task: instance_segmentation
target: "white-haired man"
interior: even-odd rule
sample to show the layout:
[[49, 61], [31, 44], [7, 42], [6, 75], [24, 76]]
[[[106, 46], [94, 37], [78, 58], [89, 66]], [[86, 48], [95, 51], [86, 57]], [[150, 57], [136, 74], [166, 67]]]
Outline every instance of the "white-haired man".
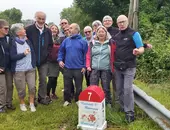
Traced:
[[[84, 29], [84, 33], [85, 37], [84, 38], [87, 42], [89, 47], [91, 48], [93, 43], [94, 43], [93, 35], [92, 32], [92, 28], [90, 26], [86, 26]], [[90, 71], [86, 71], [85, 75], [86, 81], [87, 88], [90, 84]]]
[[50, 29], [45, 26], [46, 16], [47, 15], [43, 12], [39, 11], [35, 13], [35, 20], [36, 20], [35, 24], [31, 25], [26, 28], [26, 32], [28, 39], [32, 42], [36, 57], [36, 64], [38, 71], [39, 82], [38, 97], [38, 101], [40, 104], [47, 105], [49, 104], [50, 100], [46, 98], [46, 89], [47, 91], [46, 79], [48, 67], [47, 60], [48, 55], [51, 50], [53, 43], [52, 39], [52, 35]]
[[112, 26], [113, 22], [113, 20], [111, 16], [107, 15], [103, 17], [103, 26], [105, 27], [112, 37], [114, 37], [119, 31], [119, 29], [115, 27]]
[[144, 51], [143, 43], [141, 38], [140, 34], [132, 29], [128, 26], [128, 18], [124, 15], [120, 15], [117, 19], [117, 24], [119, 28], [120, 32], [120, 33], [115, 36], [116, 45], [115, 58], [114, 64], [115, 68], [116, 86], [116, 93], [118, 94], [120, 107], [124, 111], [126, 115], [126, 119], [129, 123], [135, 120], [134, 115], [134, 101], [133, 86], [132, 86], [134, 78], [136, 71], [136, 56], [142, 54]]

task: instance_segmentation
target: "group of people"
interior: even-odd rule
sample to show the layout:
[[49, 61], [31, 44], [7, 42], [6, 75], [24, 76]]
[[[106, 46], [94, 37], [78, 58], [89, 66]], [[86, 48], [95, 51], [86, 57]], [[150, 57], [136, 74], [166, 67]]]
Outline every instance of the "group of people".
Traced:
[[[77, 105], [79, 105], [79, 96], [82, 90], [83, 77], [85, 76], [87, 87], [91, 85], [99, 85], [99, 81], [101, 80], [101, 85], [105, 94], [106, 104], [109, 107], [114, 107], [110, 90], [110, 84], [112, 81], [112, 86], [114, 91], [115, 99], [120, 105], [121, 111], [125, 112], [127, 122], [134, 122], [134, 98], [132, 85], [136, 70], [136, 57], [144, 52], [144, 48], [151, 46], [148, 44], [143, 44], [140, 34], [128, 26], [128, 18], [124, 15], [120, 15], [117, 19], [118, 28], [112, 27], [113, 21], [111, 17], [107, 15], [103, 18], [102, 22], [96, 20], [92, 23], [92, 27], [87, 26], [83, 29], [85, 37], [80, 34], [80, 26], [76, 23], [69, 24], [68, 19], [62, 19], [60, 23], [60, 29], [54, 24], [49, 26], [45, 24], [46, 18], [46, 14], [40, 11], [35, 13], [35, 22], [34, 24], [24, 28], [23, 24], [21, 23], [12, 24], [10, 28], [11, 35], [9, 32], [9, 25], [7, 21], [3, 19], [0, 19], [0, 113], [6, 112], [6, 108], [9, 109], [16, 110], [12, 103], [13, 89], [13, 80], [17, 90], [20, 103], [20, 107], [21, 111], [28, 111], [24, 100], [26, 93], [26, 83], [29, 91], [29, 105], [32, 112], [36, 111], [37, 102], [44, 105], [50, 104], [53, 100], [58, 98], [56, 92], [57, 80], [60, 72], [62, 73], [64, 85], [64, 107], [70, 105], [73, 98], [74, 98]], [[36, 97], [36, 79], [39, 79], [38, 94]], [[48, 82], [46, 82], [46, 77], [48, 77]]]

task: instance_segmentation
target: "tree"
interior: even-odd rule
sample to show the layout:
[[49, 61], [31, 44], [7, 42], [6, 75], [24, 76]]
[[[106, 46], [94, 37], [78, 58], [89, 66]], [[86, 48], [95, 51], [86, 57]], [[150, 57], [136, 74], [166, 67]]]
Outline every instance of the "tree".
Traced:
[[5, 19], [11, 24], [21, 22], [22, 14], [22, 13], [19, 9], [13, 8], [12, 9], [8, 9], [2, 12], [0, 12], [0, 17], [1, 19]]
[[79, 7], [85, 12], [90, 15], [93, 19], [94, 20], [102, 20], [105, 15], [109, 15], [112, 16], [113, 19], [117, 18], [118, 15], [123, 14], [127, 15], [128, 13], [129, 1], [127, 0], [75, 0], [76, 4], [77, 2], [78, 7]]
[[27, 20], [22, 20], [22, 22], [24, 25], [26, 27], [35, 23], [35, 21], [31, 19], [25, 19]]

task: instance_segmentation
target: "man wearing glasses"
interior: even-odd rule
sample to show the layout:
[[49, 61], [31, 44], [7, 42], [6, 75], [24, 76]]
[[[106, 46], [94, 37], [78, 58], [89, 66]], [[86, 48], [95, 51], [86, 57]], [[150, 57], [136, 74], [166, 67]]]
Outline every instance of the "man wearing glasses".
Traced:
[[61, 26], [59, 36], [61, 38], [65, 38], [64, 28], [65, 30], [66, 26], [67, 28], [69, 24], [67, 19], [62, 19], [60, 22], [60, 28]]
[[46, 79], [48, 67], [47, 60], [48, 55], [51, 50], [53, 43], [52, 39], [52, 35], [50, 29], [45, 26], [46, 16], [47, 15], [43, 12], [40, 11], [35, 13], [35, 20], [36, 20], [35, 24], [31, 25], [26, 28], [26, 32], [28, 39], [32, 42], [33, 46], [36, 56], [36, 64], [38, 72], [39, 81], [38, 96], [38, 101], [40, 104], [47, 105], [51, 102], [50, 101], [47, 97], [46, 99], [46, 92], [47, 88]]
[[12, 105], [13, 87], [12, 83], [13, 79], [12, 74], [10, 70], [10, 59], [9, 54], [10, 42], [11, 38], [7, 36], [9, 31], [9, 26], [8, 22], [2, 19], [0, 19], [0, 93], [0, 113], [6, 112], [5, 108], [5, 104], [8, 109], [14, 110], [16, 108]]
[[120, 33], [115, 36], [116, 45], [115, 58], [114, 66], [115, 66], [116, 87], [116, 92], [118, 95], [119, 99], [119, 103], [121, 108], [125, 113], [126, 119], [129, 123], [134, 121], [135, 120], [134, 115], [134, 101], [133, 86], [132, 86], [134, 78], [136, 71], [136, 57], [144, 52], [144, 47], [140, 34], [132, 29], [128, 26], [128, 18], [124, 15], [120, 15], [117, 19], [117, 24], [119, 28], [120, 32]]
[[[92, 47], [94, 42], [92, 28], [90, 26], [86, 26], [84, 29], [84, 33], [85, 37], [84, 39], [87, 41], [90, 51]], [[85, 72], [86, 83], [87, 87], [90, 85], [90, 72], [88, 71]]]

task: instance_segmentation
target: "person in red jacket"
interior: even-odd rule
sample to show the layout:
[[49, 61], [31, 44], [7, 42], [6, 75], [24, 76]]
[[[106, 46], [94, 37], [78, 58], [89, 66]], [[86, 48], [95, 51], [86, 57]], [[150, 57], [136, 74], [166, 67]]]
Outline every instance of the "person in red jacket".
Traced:
[[[54, 25], [54, 24], [49, 27], [52, 33], [53, 45], [51, 53], [49, 54], [48, 61], [48, 76], [47, 91], [47, 95], [49, 99], [56, 99], [58, 98], [56, 94], [55, 93], [57, 84], [57, 80], [59, 75], [59, 69], [60, 71], [59, 65], [57, 61], [58, 53], [60, 45], [60, 41], [59, 41], [60, 39], [58, 35], [59, 34], [59, 30], [57, 26], [58, 25]], [[52, 88], [52, 93], [50, 96], [50, 92]]]

